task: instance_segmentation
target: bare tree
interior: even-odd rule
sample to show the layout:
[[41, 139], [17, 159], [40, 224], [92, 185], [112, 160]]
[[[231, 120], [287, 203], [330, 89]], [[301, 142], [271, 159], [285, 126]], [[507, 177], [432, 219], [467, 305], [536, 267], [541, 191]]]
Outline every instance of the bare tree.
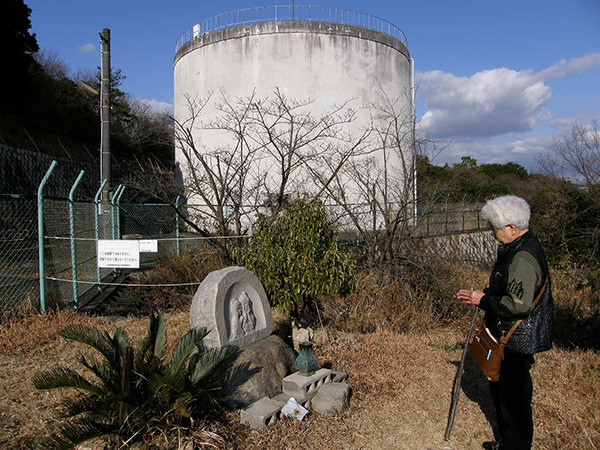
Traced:
[[[185, 98], [185, 112], [180, 109], [174, 124], [178, 169], [183, 190], [188, 201], [187, 215], [183, 218], [194, 231], [202, 235], [241, 236], [253, 220], [252, 216], [268, 204], [271, 213], [277, 213], [291, 196], [317, 197], [336, 205], [339, 217], [359, 232], [363, 239], [374, 239], [372, 247], [385, 255], [383, 259], [392, 260], [391, 243], [398, 234], [403, 232], [414, 215], [415, 160], [412, 144], [413, 122], [410, 113], [400, 109], [399, 102], [390, 101], [386, 104], [357, 111], [350, 107], [351, 100], [316, 113], [313, 101], [288, 99], [280, 90], [275, 90], [271, 97], [259, 98], [255, 93], [243, 98], [232, 98], [222, 91], [216, 101], [211, 93], [202, 98], [189, 96]], [[162, 187], [163, 192], [172, 196], [173, 191]], [[368, 119], [358, 121], [359, 113]], [[164, 200], [176, 206], [173, 198]]]
[[35, 60], [43, 69], [49, 77], [55, 80], [60, 80], [66, 78], [68, 78], [70, 70], [68, 64], [62, 59], [57, 51], [53, 49], [48, 50], [44, 49], [41, 49], [33, 55]]
[[600, 127], [595, 119], [590, 126], [577, 124], [572, 127], [571, 135], [563, 139], [558, 139], [554, 141], [552, 153], [547, 153], [541, 156], [538, 161], [543, 171], [550, 175], [562, 177], [578, 177], [589, 188], [599, 185], [600, 179]]
[[[409, 234], [409, 225], [414, 222], [416, 213], [416, 158], [414, 144], [414, 123], [411, 111], [406, 111], [402, 106], [401, 99], [391, 99], [382, 92], [384, 100], [382, 104], [373, 104], [368, 106], [371, 117], [368, 143], [364, 146], [369, 151], [352, 155], [335, 175], [333, 182], [323, 188], [327, 193], [330, 201], [337, 205], [345, 213], [345, 218], [361, 237], [370, 265], [378, 265], [396, 260], [398, 236]], [[317, 181], [323, 181], [324, 177], [316, 177]]]
[[[339, 155], [337, 162], [328, 168], [333, 173], [337, 172], [351, 154], [361, 148], [364, 136], [355, 139], [344, 127], [355, 120], [355, 112], [346, 103], [331, 107], [321, 114], [315, 114], [312, 100], [299, 101], [288, 98], [277, 88], [271, 97], [259, 98], [254, 92], [249, 97], [232, 99], [223, 91], [210, 107], [211, 96], [201, 99], [187, 97], [187, 111], [175, 125], [175, 133], [181, 166], [182, 178], [190, 198], [194, 198], [204, 204], [202, 222], [217, 224], [216, 230], [224, 234], [233, 226], [233, 233], [243, 233], [243, 215], [258, 211], [261, 206], [269, 206], [272, 213], [277, 213], [285, 204], [290, 195], [318, 195], [310, 175], [326, 155]], [[214, 109], [209, 120], [200, 120], [207, 106]], [[323, 177], [333, 180], [333, 175], [326, 170], [319, 170]]]
[[[348, 155], [358, 151], [365, 139], [364, 135], [357, 138], [346, 131], [345, 127], [356, 120], [356, 111], [349, 107], [350, 100], [340, 105], [333, 105], [320, 114], [313, 113], [313, 100], [296, 100], [287, 98], [280, 90], [276, 88], [273, 97], [252, 102], [252, 114], [250, 118], [250, 131], [249, 138], [261, 152], [265, 165], [262, 171], [261, 187], [265, 192], [267, 198], [276, 212], [285, 204], [287, 196], [292, 193], [309, 193], [307, 186], [312, 186], [311, 171], [322, 162], [324, 155], [331, 163], [333, 154], [339, 156], [337, 163], [328, 167], [330, 182], [333, 174], [347, 161]], [[312, 191], [312, 195], [319, 195]]]
[[[226, 96], [222, 96], [221, 101], [217, 106], [221, 116], [209, 122], [200, 121], [203, 111], [213, 95], [209, 95], [202, 99], [195, 97], [187, 97], [187, 114], [182, 114], [183, 120], [175, 119], [175, 132], [176, 146], [180, 156], [180, 167], [184, 188], [190, 204], [201, 203], [194, 211], [192, 221], [206, 233], [212, 230], [222, 236], [239, 235], [243, 232], [241, 218], [243, 206], [246, 202], [251, 200], [253, 188], [248, 179], [249, 172], [255, 160], [257, 149], [248, 145], [246, 132], [248, 114], [251, 110], [247, 105], [231, 103]], [[223, 140], [223, 144], [216, 147], [208, 147], [199, 141], [197, 132], [202, 129], [224, 131], [228, 138]]]

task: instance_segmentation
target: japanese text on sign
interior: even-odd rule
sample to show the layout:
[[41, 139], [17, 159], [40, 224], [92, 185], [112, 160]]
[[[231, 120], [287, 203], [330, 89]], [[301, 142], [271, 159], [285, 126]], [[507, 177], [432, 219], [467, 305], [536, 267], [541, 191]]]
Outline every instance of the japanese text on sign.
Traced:
[[98, 267], [103, 268], [139, 268], [140, 260], [139, 242], [134, 240], [130, 241], [126, 240], [98, 240], [98, 246], [97, 257]]

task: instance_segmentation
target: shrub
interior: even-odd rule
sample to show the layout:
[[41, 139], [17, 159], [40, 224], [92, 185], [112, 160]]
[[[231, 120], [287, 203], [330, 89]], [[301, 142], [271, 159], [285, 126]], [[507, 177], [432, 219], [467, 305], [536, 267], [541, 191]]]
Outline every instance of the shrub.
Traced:
[[544, 248], [551, 265], [568, 267], [570, 263], [582, 264], [594, 268], [600, 265], [600, 231], [598, 225], [600, 221], [600, 190], [590, 190], [582, 189], [567, 181], [548, 177], [536, 176], [527, 190], [522, 195], [530, 203], [532, 212], [531, 224], [534, 232], [544, 244]]
[[225, 349], [212, 349], [196, 352], [199, 345], [209, 331], [203, 328], [189, 330], [178, 342], [169, 363], [164, 360], [163, 352], [167, 342], [165, 317], [162, 313], [157, 315], [152, 314], [147, 336], [135, 351], [129, 344], [129, 338], [123, 329], [118, 328], [112, 336], [93, 327], [77, 326], [68, 327], [61, 331], [61, 336], [87, 345], [100, 354], [102, 358], [81, 356], [80, 362], [92, 376], [84, 376], [71, 368], [60, 367], [37, 374], [32, 381], [37, 389], [76, 388], [81, 395], [64, 398], [65, 415], [69, 418], [44, 444], [53, 448], [68, 448], [98, 436], [111, 435], [121, 440], [121, 444], [150, 439], [155, 435], [169, 436], [170, 432], [193, 423], [192, 417], [200, 415], [209, 409], [211, 398], [207, 391], [215, 386], [214, 369], [228, 357]]
[[323, 205], [318, 201], [297, 200], [291, 204], [278, 215], [269, 217], [260, 215], [257, 225], [258, 231], [247, 246], [234, 248], [233, 252], [234, 260], [239, 264], [255, 272], [263, 284], [268, 295], [271, 305], [298, 317], [304, 313], [307, 305], [318, 301], [319, 296], [327, 294], [346, 294], [355, 289], [354, 262], [348, 253], [342, 250], [337, 243], [337, 232], [327, 219]]

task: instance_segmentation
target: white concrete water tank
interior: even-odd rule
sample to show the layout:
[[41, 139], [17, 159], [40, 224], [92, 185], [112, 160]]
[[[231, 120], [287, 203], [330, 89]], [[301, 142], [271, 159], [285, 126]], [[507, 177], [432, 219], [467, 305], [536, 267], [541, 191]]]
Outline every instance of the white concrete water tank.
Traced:
[[[358, 135], [368, 126], [374, 113], [366, 111], [365, 106], [395, 102], [397, 110], [406, 113], [406, 123], [412, 122], [411, 60], [405, 37], [401, 30], [384, 20], [365, 14], [337, 8], [303, 6], [287, 7], [272, 6], [232, 12], [203, 21], [186, 31], [178, 41], [174, 61], [174, 103], [176, 120], [181, 123], [189, 117], [187, 102], [189, 98], [224, 92], [232, 99], [249, 96], [254, 92], [257, 97], [269, 96], [277, 89], [288, 98], [300, 100], [312, 100], [311, 107], [317, 115], [334, 105], [347, 104], [361, 113], [346, 131]], [[222, 137], [197, 129], [193, 132], [199, 143], [207, 148], [221, 144]], [[205, 117], [216, 113], [214, 105], [207, 105], [203, 113]], [[184, 162], [179, 148], [176, 152], [176, 162]]]

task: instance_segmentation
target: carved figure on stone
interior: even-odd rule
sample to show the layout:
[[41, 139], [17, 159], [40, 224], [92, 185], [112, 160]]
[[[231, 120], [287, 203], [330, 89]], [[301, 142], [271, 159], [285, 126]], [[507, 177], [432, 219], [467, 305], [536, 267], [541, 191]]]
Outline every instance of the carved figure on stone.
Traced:
[[203, 341], [203, 345], [207, 348], [221, 348], [230, 345], [239, 349], [247, 346], [270, 335], [273, 329], [271, 312], [266, 293], [262, 285], [254, 273], [242, 267], [235, 266], [211, 272], [200, 285], [193, 299], [190, 311], [190, 328], [206, 327], [211, 330]]
[[251, 332], [255, 330], [257, 320], [254, 314], [252, 302], [246, 291], [243, 291], [239, 298], [232, 300], [230, 309], [231, 339], [235, 339]]

